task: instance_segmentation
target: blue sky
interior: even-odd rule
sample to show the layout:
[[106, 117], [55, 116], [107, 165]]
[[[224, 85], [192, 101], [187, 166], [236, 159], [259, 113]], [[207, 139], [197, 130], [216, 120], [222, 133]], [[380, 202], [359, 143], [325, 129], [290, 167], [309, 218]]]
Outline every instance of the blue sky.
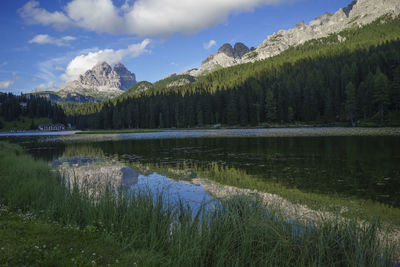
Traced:
[[[0, 45], [0, 92], [28, 92], [36, 88], [44, 90], [54, 90], [64, 83], [73, 79], [99, 61], [105, 60], [112, 64], [121, 61], [130, 71], [135, 73], [138, 81], [146, 80], [152, 82], [162, 79], [169, 73], [177, 73], [200, 66], [201, 62], [211, 53], [216, 53], [219, 47], [226, 43], [244, 42], [247, 46], [258, 47], [267, 36], [281, 29], [290, 29], [303, 19], [306, 23], [326, 12], [334, 12], [349, 4], [352, 0], [186, 0], [26, 0], [0, 0], [0, 30], [2, 38]], [[207, 49], [205, 45], [211, 42], [214, 45]]]

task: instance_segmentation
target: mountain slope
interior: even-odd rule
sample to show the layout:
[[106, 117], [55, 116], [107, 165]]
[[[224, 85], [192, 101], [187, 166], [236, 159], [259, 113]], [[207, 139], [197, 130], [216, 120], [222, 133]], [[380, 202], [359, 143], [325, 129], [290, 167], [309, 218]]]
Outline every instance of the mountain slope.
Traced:
[[[123, 128], [189, 127], [219, 123], [230, 125], [257, 125], [269, 123], [286, 123], [296, 121], [308, 123], [345, 123], [351, 120], [357, 122], [358, 120], [383, 125], [392, 125], [400, 122], [398, 115], [400, 108], [400, 23], [400, 17], [394, 19], [389, 14], [361, 28], [353, 27], [327, 37], [309, 41], [300, 46], [292, 47], [279, 55], [268, 59], [221, 69], [201, 77], [193, 83], [183, 86], [148, 90], [120, 101], [113, 100], [93, 106], [89, 105], [70, 107], [66, 110], [72, 123], [82, 128]], [[115, 118], [119, 118], [115, 122], [110, 120], [103, 121], [99, 118], [109, 118], [110, 114]], [[339, 35], [346, 39], [340, 41]]]
[[[282, 30], [270, 36], [258, 47], [254, 51], [250, 51], [238, 57], [231, 53], [226, 53], [227, 44], [223, 45], [215, 55], [210, 55], [202, 64], [199, 70], [196, 69], [185, 72], [183, 72], [194, 76], [204, 75], [213, 70], [245, 63], [258, 61], [278, 55], [290, 48], [298, 46], [310, 40], [327, 37], [332, 34], [354, 27], [359, 27], [371, 23], [383, 15], [387, 15], [393, 18], [400, 14], [400, 1], [396, 0], [356, 0], [344, 8], [340, 9], [334, 14], [327, 13], [306, 24], [302, 21], [292, 29], [286, 30]], [[344, 41], [347, 39], [342, 36], [337, 36], [339, 41]]]

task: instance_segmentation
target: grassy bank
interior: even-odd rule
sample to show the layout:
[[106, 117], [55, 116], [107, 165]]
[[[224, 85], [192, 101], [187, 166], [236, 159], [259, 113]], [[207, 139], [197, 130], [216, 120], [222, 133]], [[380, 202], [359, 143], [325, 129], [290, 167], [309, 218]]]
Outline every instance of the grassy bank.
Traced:
[[295, 188], [288, 188], [280, 184], [255, 177], [246, 173], [245, 171], [220, 165], [214, 164], [208, 168], [202, 168], [195, 166], [194, 171], [205, 177], [222, 184], [234, 186], [241, 188], [251, 189], [278, 195], [292, 202], [306, 205], [312, 209], [317, 210], [324, 210], [333, 212], [343, 210], [344, 207], [346, 211], [340, 213], [349, 218], [355, 217], [365, 220], [369, 220], [373, 217], [380, 220], [394, 225], [400, 228], [400, 209], [396, 208], [377, 202], [370, 200], [365, 200], [348, 197], [323, 194], [304, 192]]
[[156, 129], [124, 129], [120, 130], [101, 130], [83, 131], [75, 133], [77, 134], [116, 134], [133, 133], [145, 133], [158, 132], [162, 132], [162, 130]]
[[190, 180], [197, 177], [204, 178], [218, 183], [222, 185], [228, 185], [243, 189], [257, 190], [259, 192], [264, 192], [277, 195], [295, 204], [305, 205], [314, 210], [334, 212], [335, 213], [340, 212], [341, 216], [349, 218], [356, 218], [368, 221], [373, 218], [400, 229], [400, 209], [371, 200], [365, 200], [353, 197], [305, 192], [295, 188], [288, 188], [281, 184], [258, 177], [253, 175], [249, 175], [246, 171], [235, 168], [213, 164], [207, 167], [196, 164], [185, 163], [174, 166], [170, 166], [165, 164], [146, 164], [127, 162], [128, 165], [142, 173], [150, 174], [155, 172], [177, 180]]
[[12, 121], [7, 121], [3, 119], [5, 118], [0, 117], [0, 125], [2, 125], [0, 131], [7, 131], [28, 130], [32, 130], [31, 128], [32, 124], [32, 120], [35, 127], [33, 130], [37, 130], [38, 125], [51, 123], [51, 120], [48, 118], [34, 118], [24, 117], [22, 116], [17, 119]]
[[[223, 202], [212, 211], [194, 214], [183, 202], [176, 207], [159, 197], [155, 199], [144, 191], [136, 194], [121, 191], [117, 194], [110, 188], [106, 188], [98, 194], [90, 194], [87, 186], [80, 187], [76, 184], [71, 187], [57, 174], [51, 171], [45, 162], [36, 161], [24, 154], [20, 147], [0, 142], [0, 201], [13, 214], [19, 210], [24, 214], [32, 213], [40, 220], [55, 222], [63, 229], [73, 228], [79, 235], [83, 233], [93, 234], [95, 240], [107, 240], [107, 242], [98, 242], [98, 249], [111, 256], [113, 248], [123, 248], [120, 253], [135, 260], [139, 265], [162, 266], [324, 266], [382, 266], [393, 261], [395, 248], [376, 236], [379, 224], [373, 223], [359, 225], [356, 221], [328, 220], [314, 226], [285, 221], [278, 210], [268, 209], [257, 200], [246, 197], [237, 197]], [[34, 265], [40, 256], [34, 253], [35, 247], [27, 248], [29, 255], [22, 257], [23, 264]], [[1, 246], [13, 247], [15, 236], [9, 236], [7, 231], [0, 231]], [[2, 218], [2, 225], [23, 223], [16, 217], [8, 216]], [[49, 224], [40, 225], [47, 229], [37, 234], [41, 238], [52, 231]], [[49, 237], [52, 246], [58, 242], [56, 233], [53, 239]], [[32, 230], [27, 226], [27, 232]]]
[[105, 237], [97, 232], [84, 230], [74, 229], [70, 227], [61, 226], [56, 222], [47, 221], [42, 218], [36, 218], [30, 214], [20, 214], [8, 211], [5, 207], [0, 207], [0, 265], [5, 266], [18, 266], [22, 265], [35, 266], [91, 266], [98, 265], [102, 266], [113, 265], [123, 265], [135, 266], [135, 264], [144, 264], [152, 262], [143, 260], [152, 258], [140, 251], [130, 251], [125, 249], [112, 239]]

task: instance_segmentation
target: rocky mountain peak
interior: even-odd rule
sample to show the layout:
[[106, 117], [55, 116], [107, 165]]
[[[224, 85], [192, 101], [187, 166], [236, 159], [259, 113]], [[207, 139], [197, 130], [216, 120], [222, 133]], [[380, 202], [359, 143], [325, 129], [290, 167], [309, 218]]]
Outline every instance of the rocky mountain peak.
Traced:
[[[192, 70], [184, 72], [193, 76], [198, 76], [214, 69], [229, 67], [235, 65], [261, 60], [275, 56], [290, 48], [303, 44], [309, 40], [327, 37], [332, 34], [338, 33], [350, 27], [358, 27], [368, 24], [385, 15], [394, 18], [400, 14], [400, 0], [349, 0], [350, 4], [334, 13], [327, 13], [313, 20], [308, 24], [302, 21], [293, 28], [286, 30], [281, 30], [271, 35], [259, 46], [255, 49], [250, 49], [242, 43], [238, 43], [233, 47], [229, 44], [225, 44], [219, 49], [217, 54], [209, 56], [202, 64], [199, 70]], [[338, 36], [338, 41], [343, 42], [347, 40], [341, 36]]]
[[111, 67], [107, 62], [103, 61], [104, 62], [100, 62], [95, 65], [91, 70], [87, 70], [90, 71], [100, 73], [108, 73], [112, 71], [112, 69]]
[[237, 58], [242, 58], [246, 53], [250, 52], [250, 50], [247, 46], [240, 42], [239, 42], [235, 44], [234, 49], [234, 57]]
[[228, 43], [224, 44], [218, 51], [218, 53], [222, 53], [229, 57], [237, 59], [239, 58], [239, 59], [245, 54], [249, 52], [250, 50], [247, 46], [240, 42], [237, 43], [236, 42], [233, 48], [232, 45]]
[[231, 44], [227, 43], [225, 44], [219, 48], [218, 53], [223, 53], [229, 57], [234, 57], [234, 50]]
[[121, 84], [121, 88], [119, 89], [126, 90], [130, 88], [134, 85], [136, 84], [136, 79], [135, 74], [131, 73], [122, 63], [118, 63], [114, 65], [113, 71], [120, 76]]
[[116, 63], [113, 69], [107, 62], [98, 62], [92, 69], [88, 70], [76, 80], [63, 85], [59, 90], [60, 94], [77, 93], [86, 96], [90, 96], [95, 92], [100, 93], [105, 96], [109, 95], [113, 97], [120, 94], [131, 87], [136, 84], [136, 79], [135, 74], [131, 73], [122, 63]]

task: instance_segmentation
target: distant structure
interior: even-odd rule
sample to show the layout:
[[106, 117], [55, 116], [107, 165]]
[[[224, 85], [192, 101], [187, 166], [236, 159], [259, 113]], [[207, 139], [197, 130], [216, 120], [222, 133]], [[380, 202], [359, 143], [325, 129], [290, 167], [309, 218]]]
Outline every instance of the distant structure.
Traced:
[[65, 125], [58, 123], [60, 124], [42, 124], [38, 126], [38, 129], [41, 131], [61, 131], [65, 130]]

